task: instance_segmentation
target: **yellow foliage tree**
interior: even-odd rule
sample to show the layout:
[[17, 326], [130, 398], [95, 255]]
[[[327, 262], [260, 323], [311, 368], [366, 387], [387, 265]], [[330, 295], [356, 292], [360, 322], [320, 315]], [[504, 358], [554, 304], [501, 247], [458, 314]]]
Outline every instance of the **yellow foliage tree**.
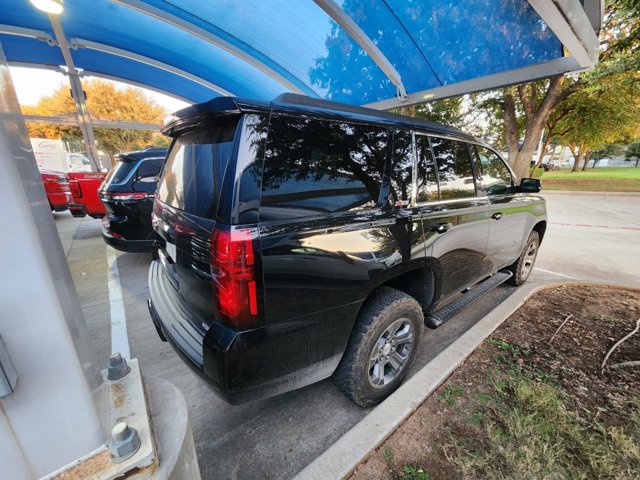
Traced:
[[[141, 89], [133, 87], [119, 88], [111, 82], [99, 80], [90, 80], [83, 83], [89, 111], [93, 119], [112, 120], [160, 124], [167, 111], [154, 101]], [[140, 149], [148, 145], [168, 145], [168, 140], [158, 132], [129, 129], [95, 128], [94, 131], [96, 140], [100, 149], [112, 154]], [[61, 84], [52, 95], [41, 98], [35, 106], [22, 106], [23, 114], [54, 116], [59, 115], [75, 115], [76, 110], [68, 85]], [[68, 127], [55, 125], [27, 124], [30, 137], [38, 138], [61, 139], [72, 142], [82, 142], [82, 136], [78, 127]]]

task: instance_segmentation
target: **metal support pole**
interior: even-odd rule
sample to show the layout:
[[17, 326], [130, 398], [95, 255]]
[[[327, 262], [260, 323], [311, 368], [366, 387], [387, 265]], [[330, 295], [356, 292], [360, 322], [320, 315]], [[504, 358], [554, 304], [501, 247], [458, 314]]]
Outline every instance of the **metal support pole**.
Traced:
[[0, 188], [3, 204], [0, 210], [0, 223], [8, 229], [0, 238], [0, 270], [3, 274], [0, 283], [0, 334], [6, 347], [5, 361], [9, 357], [18, 377], [12, 392], [0, 399], [0, 477], [15, 480], [39, 478], [101, 447], [106, 439], [105, 429], [96, 411], [106, 405], [105, 388], [93, 363], [93, 354], [85, 322], [34, 158], [4, 54], [0, 44]]
[[71, 87], [71, 91], [72, 97], [75, 103], [78, 117], [78, 123], [81, 130], [86, 151], [89, 158], [94, 164], [96, 171], [100, 171], [98, 156], [91, 117], [87, 107], [85, 95], [83, 90], [79, 72], [76, 68], [70, 52], [70, 47], [65, 35], [58, 15], [49, 15], [49, 20], [51, 24], [58, 44], [68, 69], [68, 75]]

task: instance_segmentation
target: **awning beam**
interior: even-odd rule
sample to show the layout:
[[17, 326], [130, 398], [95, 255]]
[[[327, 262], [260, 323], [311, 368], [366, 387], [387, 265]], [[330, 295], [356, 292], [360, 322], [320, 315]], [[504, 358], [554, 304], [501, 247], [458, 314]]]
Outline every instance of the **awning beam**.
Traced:
[[314, 0], [314, 2], [332, 18], [369, 56], [397, 88], [397, 95], [401, 100], [408, 96], [400, 75], [395, 68], [383, 53], [379, 49], [371, 39], [354, 21], [349, 15], [332, 0]]
[[98, 160], [98, 154], [93, 129], [91, 117], [87, 107], [86, 100], [79, 73], [75, 66], [73, 59], [71, 55], [70, 48], [62, 27], [59, 17], [56, 15], [49, 15], [49, 20], [51, 24], [58, 44], [66, 64], [68, 71], [68, 75], [71, 87], [71, 94], [76, 106], [78, 121], [78, 125], [82, 133], [83, 141], [88, 157], [94, 164], [96, 171], [100, 171]]
[[114, 55], [148, 65], [153, 67], [182, 77], [204, 86], [221, 94], [227, 96], [234, 96], [233, 93], [200, 77], [194, 75], [190, 73], [167, 64], [136, 53], [84, 39], [78, 38], [71, 39], [71, 48], [74, 49], [84, 48]]
[[[160, 125], [156, 124], [151, 124], [139, 122], [131, 122], [115, 120], [108, 120], [92, 119], [93, 127], [98, 128], [133, 129], [137, 130], [156, 131], [160, 131]], [[50, 125], [71, 126], [79, 127], [79, 125], [77, 117], [68, 115], [62, 116], [25, 115], [23, 115], [25, 123], [46, 124]]]
[[[591, 20], [578, 0], [527, 0], [536, 12], [545, 22], [571, 55], [581, 67], [588, 68], [593, 66], [597, 63], [599, 54], [599, 42]], [[599, 0], [585, 0], [585, 8], [593, 9], [593, 3], [599, 3]]]
[[[246, 44], [246, 51], [236, 46], [217, 35], [182, 18], [148, 4], [140, 0], [112, 0], [117, 3], [176, 27], [224, 50], [251, 65], [281, 84], [292, 92], [317, 97], [316, 93], [303, 82], [285, 69], [269, 59], [271, 66], [257, 58], [257, 51]], [[254, 51], [253, 55], [247, 51]]]
[[404, 100], [394, 99], [389, 99], [364, 105], [364, 106], [380, 110], [388, 110], [466, 94], [473, 93], [536, 80], [547, 77], [552, 77], [570, 71], [577, 71], [584, 70], [573, 57], [563, 57], [540, 64], [487, 76], [464, 81], [409, 94]]
[[9, 25], [0, 24], [0, 34], [7, 34], [29, 38], [32, 38], [47, 42], [51, 46], [56, 46], [57, 42], [47, 33], [39, 30]]

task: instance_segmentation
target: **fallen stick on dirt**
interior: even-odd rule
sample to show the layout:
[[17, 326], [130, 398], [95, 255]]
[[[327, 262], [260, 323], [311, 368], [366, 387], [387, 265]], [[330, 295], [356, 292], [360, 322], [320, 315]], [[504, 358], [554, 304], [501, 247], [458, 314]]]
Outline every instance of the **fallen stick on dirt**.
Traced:
[[638, 319], [636, 323], [635, 329], [628, 334], [613, 345], [610, 349], [605, 356], [601, 365], [601, 370], [603, 374], [606, 362], [614, 350], [625, 341], [636, 333], [640, 328], [640, 319]]
[[556, 335], [562, 328], [570, 318], [572, 318], [573, 315], [571, 313], [570, 315], [565, 318], [565, 319], [552, 336], [548, 343], [550, 345]]
[[613, 365], [610, 367], [615, 369], [629, 367], [640, 366], [640, 361], [627, 361], [625, 362], [621, 362]]

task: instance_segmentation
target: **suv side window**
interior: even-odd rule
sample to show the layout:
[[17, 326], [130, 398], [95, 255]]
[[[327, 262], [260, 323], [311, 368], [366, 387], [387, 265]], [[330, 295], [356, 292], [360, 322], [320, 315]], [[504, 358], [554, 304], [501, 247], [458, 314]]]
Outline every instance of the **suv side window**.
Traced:
[[164, 159], [160, 158], [151, 159], [143, 160], [137, 170], [136, 175], [136, 180], [142, 182], [156, 182], [156, 178], [162, 166]]
[[437, 183], [435, 166], [429, 140], [429, 138], [423, 135], [416, 135], [416, 146], [418, 159], [417, 180], [417, 202], [422, 203], [430, 201], [435, 201], [439, 199], [438, 185]]
[[442, 138], [432, 137], [432, 145], [438, 170], [438, 177], [440, 189], [440, 195], [442, 200], [472, 197], [476, 195], [473, 169], [469, 152], [468, 145], [463, 142]]
[[476, 146], [476, 152], [480, 162], [476, 162], [479, 166], [480, 182], [487, 195], [505, 195], [514, 193], [513, 179], [510, 171], [502, 159], [494, 152], [484, 147]]
[[413, 167], [412, 144], [411, 133], [404, 131], [398, 130], [393, 133], [393, 160], [390, 178], [390, 202], [397, 207], [403, 207], [408, 206], [411, 202], [413, 179]]
[[274, 115], [270, 123], [263, 175], [260, 220], [272, 220], [322, 215], [329, 213], [356, 210], [375, 206], [379, 199], [385, 162], [389, 154], [389, 131], [383, 128], [325, 120]]

